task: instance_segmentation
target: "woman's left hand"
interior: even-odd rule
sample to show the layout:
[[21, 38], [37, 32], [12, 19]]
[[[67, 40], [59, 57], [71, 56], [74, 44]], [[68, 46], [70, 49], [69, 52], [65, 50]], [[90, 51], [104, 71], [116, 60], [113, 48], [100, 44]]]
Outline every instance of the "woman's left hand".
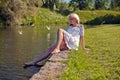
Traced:
[[86, 53], [90, 53], [88, 52], [92, 49], [86, 48], [82, 49], [85, 50]]

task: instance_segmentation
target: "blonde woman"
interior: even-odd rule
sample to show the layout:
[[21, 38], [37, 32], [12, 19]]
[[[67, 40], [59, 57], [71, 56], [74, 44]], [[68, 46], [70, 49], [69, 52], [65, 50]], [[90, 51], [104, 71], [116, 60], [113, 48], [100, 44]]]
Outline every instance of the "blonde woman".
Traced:
[[68, 29], [66, 31], [62, 29], [58, 29], [57, 35], [57, 39], [56, 43], [51, 46], [47, 51], [34, 60], [30, 62], [26, 63], [25, 62], [25, 66], [30, 66], [35, 65], [39, 62], [47, 58], [50, 54], [54, 54], [58, 53], [62, 50], [67, 49], [73, 49], [78, 50], [79, 44], [80, 41], [83, 50], [87, 50], [87, 48], [85, 48], [84, 37], [84, 29], [83, 25], [80, 24], [80, 20], [78, 15], [74, 13], [70, 13], [72, 14], [68, 15], [68, 19], [69, 23]]

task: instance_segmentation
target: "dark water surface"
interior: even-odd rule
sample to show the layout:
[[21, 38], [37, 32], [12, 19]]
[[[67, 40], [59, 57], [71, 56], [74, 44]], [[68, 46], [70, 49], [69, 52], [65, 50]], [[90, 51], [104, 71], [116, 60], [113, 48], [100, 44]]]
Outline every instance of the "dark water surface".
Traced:
[[40, 70], [40, 67], [30, 67], [26, 69], [23, 68], [24, 61], [25, 62], [27, 62], [32, 60], [37, 57], [37, 56], [45, 51], [53, 42], [55, 38], [57, 29], [61, 27], [65, 28], [67, 26], [65, 25], [52, 25], [50, 26], [50, 30], [47, 29], [48, 26], [44, 25], [40, 25], [40, 26], [33, 27], [27, 26], [22, 26], [24, 27], [19, 26], [15, 27], [9, 27], [5, 29], [0, 29], [0, 80], [28, 80], [32, 75]]

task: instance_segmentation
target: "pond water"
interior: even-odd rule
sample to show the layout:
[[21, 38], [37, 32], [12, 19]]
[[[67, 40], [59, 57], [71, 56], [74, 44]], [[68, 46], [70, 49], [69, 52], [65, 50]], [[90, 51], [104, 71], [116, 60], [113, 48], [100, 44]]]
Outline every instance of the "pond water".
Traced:
[[[5, 29], [0, 29], [0, 80], [27, 80], [34, 74], [40, 70], [40, 67], [30, 67], [26, 69], [23, 68], [23, 65], [24, 63], [32, 60], [42, 53], [53, 43], [56, 36], [56, 32], [58, 28], [66, 28], [67, 25], [53, 25], [49, 26], [45, 25], [42, 25], [33, 27], [29, 26], [25, 26], [9, 27]], [[50, 27], [50, 31], [49, 29], [48, 27]]]

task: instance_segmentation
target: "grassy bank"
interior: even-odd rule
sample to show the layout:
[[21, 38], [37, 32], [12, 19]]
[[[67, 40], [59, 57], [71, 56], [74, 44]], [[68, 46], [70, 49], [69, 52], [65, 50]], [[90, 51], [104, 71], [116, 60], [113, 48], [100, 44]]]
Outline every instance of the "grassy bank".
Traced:
[[[90, 24], [111, 24], [109, 23], [114, 24], [119, 24], [120, 22], [120, 13], [118, 11], [102, 10], [89, 11], [83, 10], [82, 11], [78, 10], [80, 11], [75, 11], [75, 13], [76, 13], [80, 16], [81, 22], [81, 23]], [[27, 24], [31, 23], [40, 24], [55, 24], [53, 23], [57, 24], [60, 24], [67, 23], [67, 16], [63, 16], [63, 15], [54, 11], [50, 11], [49, 9], [41, 8], [34, 10], [35, 12], [28, 16], [28, 15], [24, 18], [24, 22], [22, 23]]]
[[109, 24], [107, 23], [111, 24], [109, 23], [114, 24], [116, 24], [114, 23], [120, 24], [120, 15], [119, 11], [104, 10], [99, 10], [89, 11], [84, 10], [82, 11], [74, 11], [80, 16], [81, 20], [82, 23], [93, 24]]
[[27, 14], [29, 15], [26, 15], [23, 19], [23, 24], [32, 24], [30, 23], [39, 24], [60, 24], [67, 23], [67, 21], [66, 16], [60, 15], [62, 14], [57, 13], [54, 11], [48, 10], [50, 9], [40, 8], [34, 8], [36, 9], [32, 11], [36, 11], [34, 13], [30, 11], [31, 12]]
[[60, 80], [119, 80], [120, 78], [120, 45], [120, 29], [120, 25], [101, 25], [99, 26], [94, 26], [94, 28], [89, 28], [85, 30], [85, 37], [86, 47], [92, 48], [90, 49], [92, 50], [88, 53], [85, 53], [81, 48], [77, 51], [72, 51], [70, 55], [69, 60], [65, 63], [68, 65], [68, 69], [60, 76]]

